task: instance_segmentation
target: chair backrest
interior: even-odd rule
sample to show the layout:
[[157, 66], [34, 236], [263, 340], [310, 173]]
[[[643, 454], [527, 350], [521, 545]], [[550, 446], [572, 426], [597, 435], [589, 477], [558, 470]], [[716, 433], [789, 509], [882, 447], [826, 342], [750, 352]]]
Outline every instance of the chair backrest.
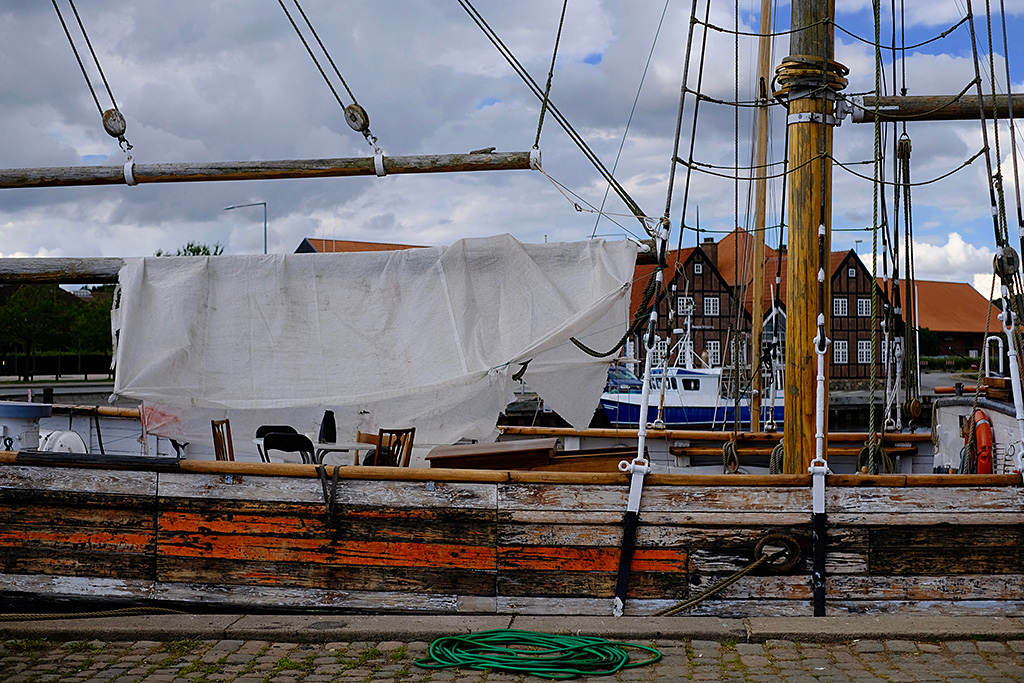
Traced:
[[233, 444], [231, 434], [229, 419], [211, 421], [215, 454], [217, 461], [234, 461]]
[[271, 433], [275, 433], [298, 434], [297, 430], [293, 427], [288, 425], [262, 425], [256, 429], [256, 438], [262, 438]]
[[[399, 429], [389, 429], [381, 428], [377, 436], [378, 445], [386, 445], [396, 459], [396, 465], [400, 467], [408, 467], [411, 457], [415, 428]], [[379, 453], [384, 449], [378, 447], [374, 465], [380, 458]]]
[[276, 450], [286, 452], [299, 452], [303, 463], [315, 464], [315, 448], [309, 437], [303, 434], [271, 432], [263, 435], [263, 451], [269, 455], [270, 450]]
[[356, 442], [361, 443], [365, 443], [379, 445], [378, 434], [374, 433], [368, 433], [357, 431]]

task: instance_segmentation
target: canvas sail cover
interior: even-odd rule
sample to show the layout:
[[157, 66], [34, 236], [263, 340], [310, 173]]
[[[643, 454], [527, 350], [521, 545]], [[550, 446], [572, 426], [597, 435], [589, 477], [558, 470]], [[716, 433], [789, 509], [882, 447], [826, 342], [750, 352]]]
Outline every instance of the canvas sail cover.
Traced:
[[290, 424], [300, 432], [316, 434], [325, 410], [334, 410], [339, 440], [354, 440], [356, 431], [375, 432], [380, 428], [416, 427], [416, 445], [447, 444], [462, 438], [493, 440], [497, 415], [514, 399], [514, 375], [529, 360], [523, 381], [563, 418], [580, 429], [588, 425], [604, 386], [609, 360], [588, 356], [569, 341], [572, 336], [598, 351], [610, 350], [626, 329], [636, 247], [632, 242], [585, 241], [576, 243], [522, 244], [509, 235], [461, 240], [451, 246], [378, 252], [126, 259], [119, 276], [119, 292], [112, 318], [115, 342], [115, 395], [142, 400], [144, 429], [152, 434], [203, 445], [212, 443], [210, 420], [230, 417], [236, 453], [257, 454], [251, 440], [259, 424]]

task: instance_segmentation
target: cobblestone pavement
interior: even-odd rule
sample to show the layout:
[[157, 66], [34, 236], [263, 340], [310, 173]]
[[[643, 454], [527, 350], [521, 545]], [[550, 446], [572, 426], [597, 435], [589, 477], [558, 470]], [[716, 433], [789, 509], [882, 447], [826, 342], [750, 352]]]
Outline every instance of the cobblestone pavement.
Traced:
[[[543, 679], [516, 674], [455, 669], [433, 670], [418, 668], [413, 662], [427, 652], [427, 642], [338, 642], [323, 644], [302, 644], [245, 640], [197, 640], [114, 642], [92, 641], [57, 642], [42, 638], [0, 641], [0, 682], [33, 682], [200, 683], [213, 682], [260, 683], [272, 681], [310, 683], [388, 681], [508, 682]], [[914, 642], [907, 640], [858, 640], [835, 644], [809, 644], [777, 639], [758, 644], [687, 640], [652, 642], [665, 656], [656, 664], [620, 671], [613, 679], [623, 681], [736, 681], [800, 683], [815, 681], [830, 683], [908, 682], [989, 683], [1024, 681], [1024, 641], [972, 641]], [[614, 677], [588, 677], [593, 680], [610, 680]]]

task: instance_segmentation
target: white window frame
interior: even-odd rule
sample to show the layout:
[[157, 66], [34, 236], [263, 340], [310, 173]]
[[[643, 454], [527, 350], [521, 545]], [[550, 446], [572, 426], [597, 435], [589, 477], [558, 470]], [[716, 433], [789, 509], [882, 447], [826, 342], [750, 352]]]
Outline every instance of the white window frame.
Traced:
[[693, 267], [695, 275], [699, 275], [703, 273], [703, 266], [702, 262], [695, 261]]
[[660, 337], [656, 339], [653, 349], [652, 347], [652, 360], [654, 364], [661, 364], [666, 357], [668, 350], [668, 340]]
[[871, 317], [871, 298], [857, 297], [857, 317]]
[[721, 342], [717, 340], [710, 340], [705, 342], [705, 349], [708, 354], [708, 361], [710, 366], [715, 367], [719, 367], [721, 364]]
[[857, 364], [870, 364], [872, 359], [871, 346], [871, 340], [858, 340], [857, 345]]
[[837, 340], [833, 342], [833, 364], [842, 365], [848, 364], [848, 342], [845, 340]]
[[841, 297], [833, 297], [833, 317], [848, 317], [848, 301], [847, 297], [843, 296]]
[[718, 317], [720, 314], [720, 300], [718, 296], [705, 296], [703, 302], [703, 315], [706, 317]]
[[848, 268], [848, 277], [851, 278], [855, 278], [856, 276], [856, 269], [855, 267], [852, 267]]
[[690, 296], [677, 296], [677, 312], [680, 316], [685, 315], [692, 314], [694, 310], [694, 297]]

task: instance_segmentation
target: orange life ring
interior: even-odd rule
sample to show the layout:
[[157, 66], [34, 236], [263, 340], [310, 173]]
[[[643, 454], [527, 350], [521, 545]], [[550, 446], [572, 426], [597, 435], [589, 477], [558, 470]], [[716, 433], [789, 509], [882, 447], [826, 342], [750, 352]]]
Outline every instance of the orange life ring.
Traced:
[[[982, 410], [976, 409], [973, 414], [971, 420], [974, 424], [975, 434], [975, 451], [971, 455], [976, 454], [976, 474], [991, 474], [993, 470], [993, 432], [990, 420]], [[965, 445], [969, 445], [970, 433], [965, 434]]]

